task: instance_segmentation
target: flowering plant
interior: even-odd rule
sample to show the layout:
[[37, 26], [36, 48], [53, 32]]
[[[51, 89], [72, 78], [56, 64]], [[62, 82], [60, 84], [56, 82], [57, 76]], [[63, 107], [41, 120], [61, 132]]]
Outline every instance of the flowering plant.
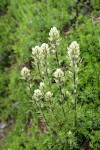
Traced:
[[[24, 67], [21, 72], [22, 79], [26, 80], [27, 85], [31, 96], [31, 101], [33, 105], [34, 108], [35, 106], [35, 113], [37, 114], [37, 125], [40, 131], [44, 132], [42, 133], [50, 134], [53, 138], [57, 137], [60, 141], [62, 143], [68, 146], [73, 148], [77, 147], [76, 140], [74, 136], [77, 125], [78, 116], [77, 115], [77, 95], [78, 95], [77, 91], [78, 81], [79, 83], [78, 74], [79, 70], [80, 54], [79, 44], [75, 41], [71, 43], [67, 49], [66, 56], [66, 58], [68, 62], [68, 67], [67, 71], [66, 69], [60, 62], [59, 52], [57, 49], [60, 43], [60, 33], [57, 29], [56, 27], [52, 27], [49, 33], [49, 43], [44, 43], [40, 46], [36, 46], [32, 48], [33, 67], [36, 75], [35, 78], [38, 80], [39, 84], [33, 83], [32, 82], [32, 77], [31, 72], [28, 68]], [[42, 128], [38, 124], [41, 120], [42, 122], [43, 128], [41, 129]], [[33, 86], [35, 89], [35, 85], [37, 85], [37, 89], [33, 90]], [[71, 84], [70, 89], [68, 85], [68, 84]]]

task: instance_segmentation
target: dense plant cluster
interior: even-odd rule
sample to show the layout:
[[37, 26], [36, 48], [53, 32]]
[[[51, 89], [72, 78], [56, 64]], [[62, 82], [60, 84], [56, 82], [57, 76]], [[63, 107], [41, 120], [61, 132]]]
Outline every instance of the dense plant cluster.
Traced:
[[[99, 75], [100, 45], [100, 2], [97, 0], [66, 0], [59, 1], [57, 0], [31, 0], [27, 2], [23, 0], [3, 0], [0, 4], [0, 149], [9, 150], [7, 149], [13, 150], [26, 149], [33, 150], [38, 149], [42, 150], [52, 149], [56, 150], [59, 149], [96, 150], [100, 150], [100, 120], [99, 83], [100, 79]], [[78, 87], [73, 90], [73, 81], [71, 77], [74, 73], [72, 68], [74, 67], [72, 61], [73, 58], [71, 50], [74, 44], [76, 44], [78, 51], [74, 54], [81, 58], [77, 62], [78, 64], [76, 69], [80, 69], [77, 74], [74, 87]], [[75, 128], [75, 98], [71, 95], [75, 95], [75, 92], [77, 97], [77, 116], [76, 114], [77, 123]], [[41, 110], [37, 108], [36, 104], [34, 104], [34, 99], [39, 105], [40, 103], [44, 112], [41, 115]], [[37, 58], [38, 49], [42, 49], [42, 54]], [[53, 27], [49, 33], [50, 27], [56, 26], [59, 31], [54, 28]], [[42, 118], [44, 113], [48, 123]], [[68, 99], [70, 99], [70, 105], [66, 104]], [[62, 105], [66, 114], [65, 118], [63, 110]], [[56, 104], [54, 112], [52, 107]], [[38, 96], [41, 100], [36, 99], [39, 92]], [[20, 79], [20, 71], [21, 73], [22, 77]], [[78, 42], [71, 43], [75, 40]], [[66, 103], [62, 100], [65, 99]], [[36, 45], [42, 45], [40, 46], [34, 46]], [[40, 73], [38, 72], [40, 67]], [[45, 92], [43, 97], [43, 91]], [[52, 102], [56, 102], [50, 105]], [[48, 37], [48, 32], [49, 34], [49, 40]], [[24, 68], [22, 72], [21, 71]]]
[[[33, 105], [34, 111], [30, 110], [33, 116], [34, 112], [36, 114], [36, 118], [33, 117], [34, 123], [37, 128], [36, 133], [42, 131], [42, 134], [46, 134], [46, 138], [50, 136], [51, 140], [54, 141], [55, 139], [55, 143], [59, 141], [61, 143], [58, 145], [54, 146], [53, 142], [49, 141], [44, 144], [46, 145], [43, 144], [46, 139], [45, 138], [42, 142], [42, 147], [38, 146], [38, 140], [35, 144], [34, 142], [34, 147], [36, 147], [36, 149], [74, 149], [78, 147], [77, 142], [77, 137], [76, 139], [75, 135], [77, 132], [77, 128], [80, 125], [76, 123], [81, 116], [77, 109], [80, 109], [81, 105], [77, 106], [77, 100], [78, 92], [77, 94], [78, 78], [78, 73], [80, 69], [79, 70], [80, 54], [79, 45], [76, 41], [72, 42], [68, 48], [68, 55], [66, 55], [66, 58], [68, 62], [69, 62], [67, 67], [67, 63], [66, 65], [67, 69], [59, 63], [64, 60], [59, 60], [59, 51], [57, 50], [60, 43], [59, 42], [59, 31], [55, 28], [57, 27], [52, 27], [49, 33], [49, 36], [50, 46], [46, 43], [44, 43], [40, 46], [35, 46], [32, 50], [33, 64], [35, 72], [37, 75], [37, 80], [40, 80], [39, 86], [33, 93], [32, 87], [34, 87], [34, 84], [32, 83], [32, 79], [30, 71], [28, 68], [24, 67], [21, 72], [22, 79], [26, 81], [27, 89], [29, 91], [30, 101]], [[41, 139], [43, 135], [39, 134], [40, 139]], [[41, 120], [42, 126], [41, 128], [40, 122]], [[62, 137], [61, 133], [64, 132]]]

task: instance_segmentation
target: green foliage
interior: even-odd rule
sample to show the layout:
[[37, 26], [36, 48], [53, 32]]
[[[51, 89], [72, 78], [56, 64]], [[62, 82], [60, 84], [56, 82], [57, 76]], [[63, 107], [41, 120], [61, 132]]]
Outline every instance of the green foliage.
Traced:
[[1, 15], [5, 14], [7, 10], [7, 6], [9, 5], [9, 0], [2, 0], [4, 1], [0, 0], [0, 15]]
[[100, 1], [96, 0], [92, 0], [92, 5], [94, 9], [98, 9], [99, 11], [100, 5]]
[[[31, 115], [30, 110], [35, 111], [32, 105], [29, 101], [28, 93], [25, 90], [25, 83], [21, 81], [20, 76], [20, 72], [23, 67], [26, 66], [31, 69], [32, 67], [31, 61], [32, 59], [30, 54], [32, 47], [48, 41], [48, 32], [52, 26], [56, 26], [61, 32], [61, 45], [59, 48], [59, 55], [62, 60], [61, 64], [66, 65], [67, 61], [65, 56], [68, 45], [74, 40], [75, 40], [79, 43], [81, 51], [81, 57], [83, 58], [81, 66], [82, 69], [79, 75], [80, 81], [78, 88], [78, 94], [79, 92], [78, 101], [78, 128], [76, 132], [75, 140], [72, 135], [73, 143], [77, 141], [78, 145], [75, 145], [76, 149], [89, 149], [98, 150], [100, 149], [99, 143], [100, 139], [100, 126], [99, 89], [99, 70], [100, 62], [99, 64], [100, 55], [99, 51], [100, 47], [100, 22], [98, 18], [100, 14], [99, 10], [100, 6], [99, 0], [85, 1], [81, 0], [79, 3], [77, 0], [64, 0], [60, 1], [56, 0], [31, 0], [27, 2], [23, 0], [4, 0], [0, 2], [0, 122], [5, 121], [12, 119], [16, 120], [10, 131], [6, 138], [6, 142], [3, 144], [2, 149], [6, 150], [10, 149], [12, 150], [27, 149], [31, 150], [36, 149], [35, 147], [40, 150], [55, 149], [53, 150], [61, 149], [66, 149], [66, 145], [68, 146], [68, 138], [67, 133], [70, 129], [70, 124], [62, 129], [61, 132], [59, 132], [58, 137], [54, 136], [53, 137], [47, 133], [43, 134], [40, 130], [38, 133], [39, 128], [34, 121], [33, 117], [38, 118], [35, 114]], [[37, 76], [33, 74], [33, 83], [35, 83], [33, 90], [36, 89], [39, 81], [35, 79]], [[70, 112], [69, 119], [73, 120], [72, 112]], [[62, 116], [61, 112], [57, 111], [55, 113]], [[55, 121], [51, 115], [51, 119], [50, 122]], [[75, 149], [72, 147], [67, 147], [67, 149]], [[52, 89], [56, 91], [55, 85]], [[55, 130], [57, 125], [53, 126]], [[68, 129], [67, 131], [63, 130], [64, 128]], [[77, 10], [78, 12], [78, 18], [77, 15]], [[51, 63], [53, 61], [50, 59]], [[63, 120], [61, 116], [61, 121]]]

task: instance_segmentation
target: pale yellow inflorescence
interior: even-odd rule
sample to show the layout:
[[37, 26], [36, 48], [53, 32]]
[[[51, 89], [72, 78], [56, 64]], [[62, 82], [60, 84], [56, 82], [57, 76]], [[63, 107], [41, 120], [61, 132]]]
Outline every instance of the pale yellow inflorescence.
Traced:
[[41, 61], [42, 64], [44, 62], [44, 58], [46, 58], [46, 57], [49, 53], [49, 45], [45, 43], [43, 43], [40, 47], [38, 46], [33, 47], [32, 50], [32, 55], [35, 61], [35, 63]]
[[63, 78], [64, 77], [64, 73], [59, 67], [54, 73], [54, 77], [57, 78]]
[[30, 75], [30, 71], [27, 67], [23, 67], [25, 68], [22, 68], [21, 73], [22, 78], [25, 79], [29, 77]]
[[45, 83], [44, 82], [40, 82], [40, 84], [39, 89], [42, 90], [45, 88]]
[[38, 57], [40, 55], [41, 51], [39, 50], [41, 50], [39, 46], [36, 46], [32, 48], [32, 54], [34, 57]]
[[45, 43], [43, 43], [40, 48], [41, 50], [42, 55], [44, 55], [44, 56], [48, 54], [49, 52], [49, 45]]
[[49, 91], [45, 94], [45, 99], [48, 100], [50, 100], [51, 99], [53, 94]]
[[34, 89], [34, 99], [36, 100], [40, 100], [42, 97], [42, 91], [40, 89], [36, 89], [35, 91]]
[[60, 32], [58, 31], [56, 27], [55, 27], [51, 28], [51, 29], [49, 33], [49, 37], [50, 35], [49, 39], [51, 42], [56, 41], [58, 40], [60, 36]]
[[73, 66], [73, 61], [74, 63], [78, 60], [80, 53], [79, 44], [75, 41], [73, 41], [69, 46], [67, 49], [68, 49], [68, 55], [70, 62], [70, 66]]

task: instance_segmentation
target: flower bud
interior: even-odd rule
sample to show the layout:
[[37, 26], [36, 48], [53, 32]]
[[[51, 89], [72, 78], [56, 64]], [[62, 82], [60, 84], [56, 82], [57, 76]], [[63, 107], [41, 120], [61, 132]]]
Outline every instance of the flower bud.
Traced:
[[39, 89], [42, 90], [46, 87], [45, 86], [44, 82], [40, 82], [40, 84]]
[[32, 54], [34, 55], [38, 55], [40, 52], [40, 47], [38, 46], [34, 46], [36, 47], [32, 48]]
[[48, 44], [44, 43], [41, 45], [41, 52], [43, 56], [44, 54], [44, 56], [48, 54], [49, 52], [49, 48]]
[[34, 96], [35, 100], [40, 100], [42, 97], [42, 91], [39, 89], [35, 90], [34, 91]]
[[56, 53], [56, 50], [52, 50], [52, 53], [55, 57]]
[[38, 61], [36, 60], [42, 58], [41, 57], [41, 48], [38, 46], [34, 46], [36, 47], [32, 48], [32, 53], [33, 57], [35, 60], [36, 61]]
[[29, 77], [30, 75], [30, 71], [27, 67], [23, 67], [25, 68], [22, 68], [21, 73], [22, 78], [25, 79]]
[[60, 35], [59, 32], [56, 27], [55, 27], [51, 28], [51, 29], [49, 33], [50, 38], [48, 39], [52, 42], [53, 41], [57, 41], [58, 40]]
[[70, 132], [69, 130], [68, 135], [71, 136], [72, 134], [71, 130]]
[[50, 100], [51, 99], [53, 94], [49, 91], [45, 94], [45, 99]]
[[79, 45], [76, 41], [73, 41], [69, 46], [67, 49], [68, 49], [68, 55], [69, 59], [71, 62], [71, 67], [73, 65], [73, 61], [76, 61], [79, 57], [80, 54]]
[[63, 78], [64, 77], [64, 73], [59, 67], [54, 73], [54, 77], [57, 78]]

